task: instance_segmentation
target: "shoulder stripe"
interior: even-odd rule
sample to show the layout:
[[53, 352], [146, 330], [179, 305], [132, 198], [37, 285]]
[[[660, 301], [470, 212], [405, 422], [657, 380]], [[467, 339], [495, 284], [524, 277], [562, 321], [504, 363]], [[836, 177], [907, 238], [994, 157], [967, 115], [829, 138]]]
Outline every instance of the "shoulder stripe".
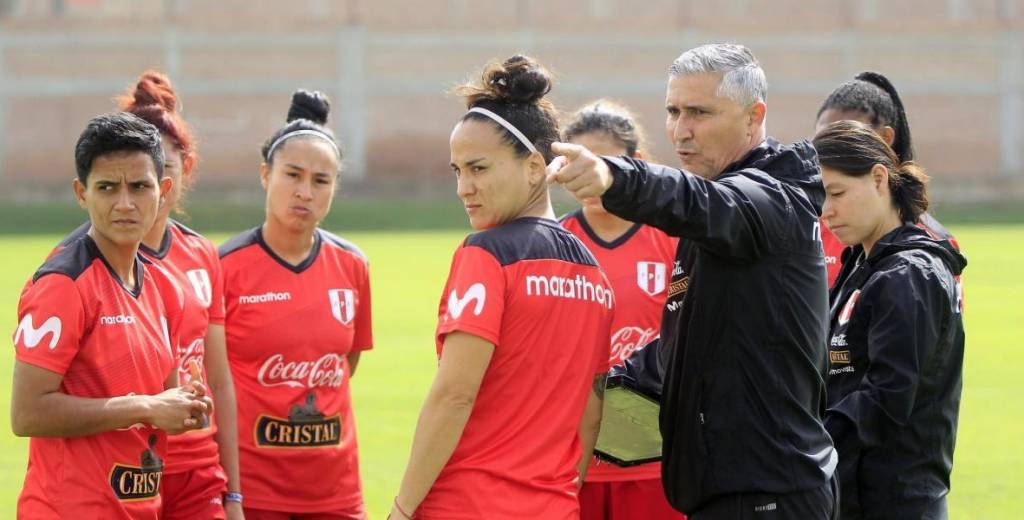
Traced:
[[362, 259], [364, 262], [368, 263], [368, 259], [361, 249], [353, 243], [334, 234], [319, 228], [317, 229], [324, 241], [332, 245], [347, 251]]
[[243, 232], [229, 239], [218, 248], [219, 257], [223, 258], [235, 252], [248, 246], [253, 245], [258, 243], [258, 232], [261, 227], [256, 227]]

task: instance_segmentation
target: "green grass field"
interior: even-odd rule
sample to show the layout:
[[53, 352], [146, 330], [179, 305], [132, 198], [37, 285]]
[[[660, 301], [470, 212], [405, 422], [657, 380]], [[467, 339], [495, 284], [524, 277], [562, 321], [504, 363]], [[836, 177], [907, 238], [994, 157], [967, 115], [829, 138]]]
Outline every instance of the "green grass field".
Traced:
[[[987, 519], [1021, 517], [1018, 509], [1010, 506], [1024, 489], [1024, 381], [1020, 338], [1024, 336], [1024, 281], [1014, 270], [1024, 249], [1024, 225], [953, 226], [970, 261], [965, 275], [967, 352], [963, 400], [950, 501], [952, 518]], [[436, 309], [452, 253], [465, 232], [455, 231], [342, 233], [364, 249], [370, 258], [373, 282], [376, 348], [363, 356], [353, 384], [366, 501], [372, 518], [384, 518], [403, 471], [418, 410], [436, 368], [433, 339]], [[21, 287], [60, 237], [55, 235], [0, 236], [0, 335], [8, 342], [16, 325], [16, 307]], [[0, 359], [0, 517], [14, 516], [15, 502], [23, 480], [28, 442], [10, 434], [8, 411], [14, 350], [9, 348]]]

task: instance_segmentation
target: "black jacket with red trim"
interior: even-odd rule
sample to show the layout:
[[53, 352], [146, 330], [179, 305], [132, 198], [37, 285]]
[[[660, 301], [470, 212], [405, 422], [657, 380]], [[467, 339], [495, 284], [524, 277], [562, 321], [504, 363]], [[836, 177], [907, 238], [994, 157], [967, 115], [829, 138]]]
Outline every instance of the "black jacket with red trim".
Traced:
[[938, 239], [914, 224], [905, 224], [879, 239], [865, 259], [863, 247], [856, 246], [845, 251], [842, 270], [831, 293], [829, 346], [831, 366], [828, 382], [828, 407], [824, 421], [839, 451], [842, 518], [933, 518], [945, 510], [945, 497], [948, 492], [962, 384], [964, 342], [961, 287], [957, 280], [967, 261], [950, 240]]
[[712, 181], [678, 170], [627, 158], [604, 158], [611, 168], [614, 183], [601, 199], [607, 210], [629, 220], [654, 226], [673, 236], [682, 237], [672, 274], [662, 325], [661, 344], [665, 377], [662, 389], [663, 483], [669, 502], [679, 511], [694, 512], [719, 496], [741, 493], [783, 494], [819, 488], [827, 483], [836, 465], [836, 453], [822, 423], [825, 401], [827, 306], [826, 273], [817, 219], [824, 199], [816, 153], [807, 142], [786, 146], [769, 139]]

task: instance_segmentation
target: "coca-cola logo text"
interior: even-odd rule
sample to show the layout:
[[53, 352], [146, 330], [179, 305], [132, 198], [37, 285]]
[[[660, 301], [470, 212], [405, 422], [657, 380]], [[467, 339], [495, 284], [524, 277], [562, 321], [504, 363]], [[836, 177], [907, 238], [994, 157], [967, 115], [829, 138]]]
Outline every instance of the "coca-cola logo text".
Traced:
[[611, 354], [610, 363], [613, 365], [622, 364], [638, 349], [651, 342], [654, 338], [658, 336], [658, 330], [653, 328], [644, 328], [633, 326], [624, 326], [614, 333], [611, 339]]
[[258, 380], [264, 387], [285, 386], [297, 388], [334, 387], [340, 387], [343, 381], [343, 356], [333, 353], [329, 353], [314, 361], [286, 361], [282, 354], [276, 354], [268, 357], [258, 372]]

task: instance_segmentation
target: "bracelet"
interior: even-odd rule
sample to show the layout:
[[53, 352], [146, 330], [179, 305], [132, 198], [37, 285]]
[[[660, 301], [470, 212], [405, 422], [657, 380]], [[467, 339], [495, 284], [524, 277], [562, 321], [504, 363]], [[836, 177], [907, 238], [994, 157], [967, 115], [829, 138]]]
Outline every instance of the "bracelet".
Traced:
[[243, 495], [240, 493], [226, 492], [223, 497], [224, 502], [236, 502], [242, 505], [243, 499]]
[[398, 503], [397, 500], [397, 495], [394, 500], [394, 508], [402, 515], [408, 520], [413, 520], [413, 515], [411, 515], [405, 512]]

